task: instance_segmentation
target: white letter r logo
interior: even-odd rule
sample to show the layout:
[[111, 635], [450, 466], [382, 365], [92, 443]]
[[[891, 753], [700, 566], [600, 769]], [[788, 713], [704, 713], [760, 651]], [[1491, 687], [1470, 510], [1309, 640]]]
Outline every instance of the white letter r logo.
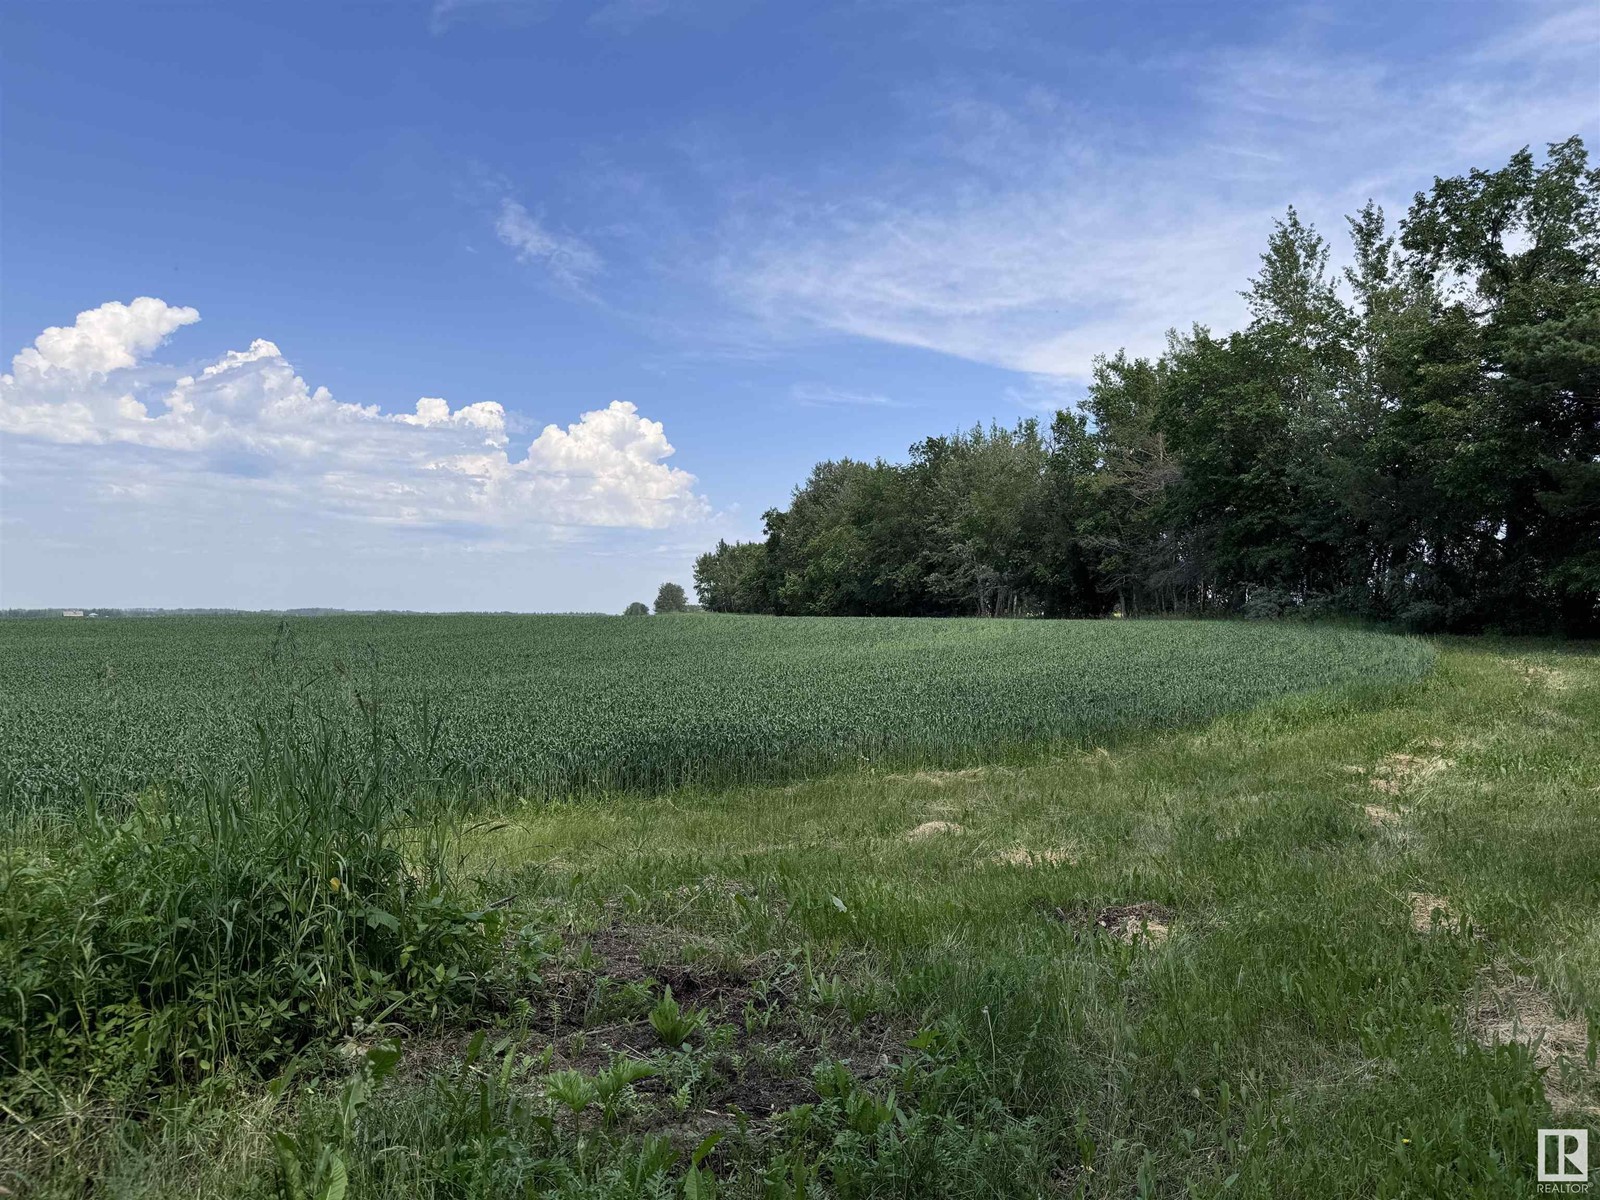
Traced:
[[1588, 1178], [1587, 1161], [1587, 1129], [1539, 1129], [1538, 1182], [1586, 1182]]

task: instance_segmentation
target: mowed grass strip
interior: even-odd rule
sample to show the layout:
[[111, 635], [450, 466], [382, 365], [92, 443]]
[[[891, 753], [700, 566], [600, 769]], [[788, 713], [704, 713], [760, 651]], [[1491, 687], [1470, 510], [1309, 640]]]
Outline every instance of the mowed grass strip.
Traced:
[[838, 775], [781, 789], [676, 795], [668, 805], [571, 805], [520, 818], [478, 842], [479, 867], [564, 906], [570, 921], [679, 926], [734, 958], [833, 962], [856, 1002], [909, 1028], [948, 1028], [980, 1065], [995, 1101], [1037, 1134], [1028, 1154], [1013, 1145], [968, 1195], [1532, 1196], [1536, 1128], [1597, 1125], [1600, 1091], [1586, 1050], [1600, 1002], [1600, 661], [1591, 651], [1448, 643], [1431, 678], [1383, 697], [1323, 696], [1281, 702], [1192, 731], [1120, 740], [1032, 766]]
[[1177, 726], [1316, 687], [1417, 679], [1433, 656], [1422, 641], [1339, 629], [1172, 621], [1159, 623], [730, 617], [465, 616], [203, 617], [0, 622], [0, 769], [13, 802], [123, 792], [171, 781], [189, 782], [235, 768], [255, 752], [259, 716], [293, 707], [309, 727], [378, 707], [395, 733], [395, 751], [421, 776], [504, 797], [536, 798], [794, 778], [861, 763], [950, 766], [995, 761], [1046, 746], [1129, 729]]

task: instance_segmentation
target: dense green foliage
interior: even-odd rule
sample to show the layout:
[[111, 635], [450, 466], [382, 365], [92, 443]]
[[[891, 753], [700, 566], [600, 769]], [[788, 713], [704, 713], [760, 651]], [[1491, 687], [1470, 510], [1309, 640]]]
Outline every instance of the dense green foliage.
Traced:
[[137, 1098], [152, 1089], [203, 1081], [225, 1066], [271, 1075], [313, 1042], [359, 1032], [378, 1022], [439, 1016], [491, 988], [506, 958], [502, 912], [469, 908], [449, 871], [449, 797], [421, 789], [395, 739], [370, 707], [357, 722], [299, 724], [264, 709], [252, 753], [242, 762], [214, 762], [205, 774], [148, 791], [129, 805], [102, 806], [88, 785], [79, 808], [13, 808], [0, 835], [0, 1075], [0, 1101], [45, 1111], [69, 1079], [93, 1093]]
[[1338, 278], [1329, 269], [1329, 246], [1292, 211], [1276, 228], [1248, 291], [1249, 327], [1223, 336], [1201, 327], [1173, 335], [1158, 362], [1117, 355], [1099, 360], [1085, 402], [1043, 428], [1035, 421], [921, 441], [905, 464], [843, 460], [818, 465], [785, 510], [767, 513], [765, 543], [721, 544], [696, 565], [699, 598], [713, 611], [845, 615], [1079, 615], [1238, 611], [1265, 616], [1296, 608], [1398, 622], [1414, 629], [1600, 631], [1600, 179], [1578, 138], [1551, 147], [1542, 166], [1525, 150], [1499, 170], [1440, 180], [1416, 199], [1395, 235], [1374, 205], [1350, 219], [1351, 263]]
[[861, 761], [953, 763], [1118, 729], [1190, 722], [1290, 692], [1359, 680], [1414, 678], [1427, 668], [1432, 652], [1414, 641], [1332, 629], [1259, 628], [1213, 623], [1038, 622], [1003, 628], [984, 621], [784, 621], [756, 616], [635, 621], [618, 617], [346, 617], [305, 618], [291, 626], [251, 617], [11, 622], [0, 631], [0, 783], [14, 800], [119, 795], [169, 780], [192, 782], [247, 764], [258, 751], [257, 716], [264, 702], [293, 708], [299, 728], [353, 722], [374, 708], [394, 733], [388, 769], [459, 790], [541, 798], [595, 790], [654, 790], [680, 784], [769, 778]]
[[665, 582], [660, 587], [655, 601], [654, 610], [656, 614], [681, 613], [687, 610], [687, 595], [682, 586], [671, 582]]

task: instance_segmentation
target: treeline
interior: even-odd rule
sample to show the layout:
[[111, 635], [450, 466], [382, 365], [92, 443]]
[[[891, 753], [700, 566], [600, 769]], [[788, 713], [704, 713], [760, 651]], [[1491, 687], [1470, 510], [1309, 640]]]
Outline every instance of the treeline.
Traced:
[[766, 513], [764, 542], [721, 544], [696, 562], [695, 587], [707, 608], [725, 612], [858, 615], [1342, 614], [1424, 630], [1600, 632], [1600, 176], [1576, 137], [1550, 148], [1542, 165], [1525, 149], [1502, 169], [1435, 181], [1392, 232], [1374, 204], [1349, 219], [1350, 266], [1333, 273], [1327, 243], [1291, 211], [1275, 227], [1246, 295], [1251, 322], [1237, 333], [1173, 332], [1160, 359], [1101, 357], [1078, 410], [918, 442], [905, 463], [842, 460], [818, 464], [786, 509]]

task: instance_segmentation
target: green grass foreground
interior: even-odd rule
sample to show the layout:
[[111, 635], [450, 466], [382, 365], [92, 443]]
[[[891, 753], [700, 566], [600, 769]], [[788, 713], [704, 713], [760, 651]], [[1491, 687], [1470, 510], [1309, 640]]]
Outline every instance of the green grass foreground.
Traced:
[[456, 616], [305, 617], [286, 624], [261, 616], [6, 622], [0, 631], [0, 780], [14, 799], [79, 798], [86, 779], [104, 793], [198, 778], [250, 761], [262, 708], [294, 705], [304, 721], [342, 720], [360, 704], [379, 704], [418, 770], [471, 790], [538, 799], [616, 790], [651, 792], [687, 784], [766, 782], [870, 761], [949, 766], [983, 762], [1051, 740], [1193, 722], [1289, 693], [1332, 684], [1417, 678], [1432, 662], [1423, 642], [1342, 629], [1190, 622], [1034, 621], [708, 617]]
[[[1597, 1125], [1600, 1096], [1590, 1048], [1600, 1010], [1600, 657], [1591, 649], [1447, 641], [1423, 679], [1352, 681], [1173, 730], [1110, 732], [1074, 747], [959, 769], [862, 768], [794, 783], [474, 810], [404, 804], [382, 770], [326, 771], [354, 753], [286, 732], [236, 786], [94, 819], [45, 813], [14, 827], [0, 899], [0, 974], [56, 991], [56, 1018], [5, 1009], [6, 1033], [31, 1035], [28, 1067], [1, 1088], [0, 1185], [26, 1196], [479, 1197], [1533, 1196], [1537, 1128]], [[107, 976], [144, 1005], [109, 1022], [69, 1011]], [[144, 962], [160, 963], [167, 989], [150, 988]], [[98, 887], [99, 915], [70, 907]], [[265, 992], [283, 999], [282, 1015], [258, 1008]]]

